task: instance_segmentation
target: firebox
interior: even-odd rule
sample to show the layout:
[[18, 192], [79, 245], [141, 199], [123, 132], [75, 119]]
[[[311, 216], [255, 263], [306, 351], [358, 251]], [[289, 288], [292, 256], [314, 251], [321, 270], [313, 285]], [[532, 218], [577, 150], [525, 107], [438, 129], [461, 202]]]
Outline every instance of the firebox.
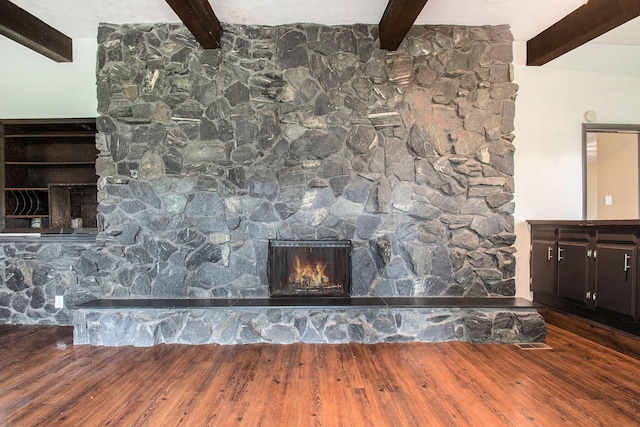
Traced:
[[268, 273], [270, 292], [271, 296], [349, 296], [351, 281], [351, 253], [352, 245], [350, 241], [332, 241], [318, 240], [304, 241], [270, 240], [269, 245]]

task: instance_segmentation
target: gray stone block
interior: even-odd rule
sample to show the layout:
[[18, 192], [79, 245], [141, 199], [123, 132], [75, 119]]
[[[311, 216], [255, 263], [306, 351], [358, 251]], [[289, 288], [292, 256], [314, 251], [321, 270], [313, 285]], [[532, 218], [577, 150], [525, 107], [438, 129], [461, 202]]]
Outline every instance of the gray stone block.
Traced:
[[161, 272], [155, 280], [152, 286], [151, 296], [154, 298], [182, 298], [186, 297], [186, 291], [185, 280], [187, 275], [185, 270], [176, 268], [170, 268], [166, 271]]
[[465, 319], [464, 323], [466, 334], [470, 342], [475, 343], [482, 343], [487, 342], [490, 340], [492, 333], [492, 319], [486, 313], [476, 312], [471, 314]]
[[222, 259], [222, 255], [220, 246], [208, 243], [199, 248], [194, 252], [188, 256], [185, 262], [185, 267], [189, 270], [194, 270], [201, 266], [202, 264], [207, 263], [216, 263]]

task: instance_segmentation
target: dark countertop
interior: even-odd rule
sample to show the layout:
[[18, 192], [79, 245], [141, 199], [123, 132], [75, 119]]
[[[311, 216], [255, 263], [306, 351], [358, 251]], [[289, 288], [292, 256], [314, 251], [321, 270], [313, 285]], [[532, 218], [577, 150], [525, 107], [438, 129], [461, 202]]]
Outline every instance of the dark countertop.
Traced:
[[19, 243], [95, 243], [97, 238], [97, 232], [86, 231], [87, 229], [80, 230], [68, 229], [23, 229], [19, 230], [3, 231], [0, 235], [0, 243], [10, 243], [12, 242]]
[[246, 308], [257, 307], [291, 307], [320, 308], [361, 307], [416, 308], [503, 308], [507, 309], [520, 308], [535, 308], [541, 305], [523, 298], [503, 297], [481, 298], [449, 297], [328, 297], [323, 298], [313, 297], [275, 297], [269, 298], [169, 299], [97, 299], [74, 306], [78, 309], [180, 309], [226, 307]]
[[526, 223], [533, 225], [565, 226], [579, 226], [583, 227], [604, 226], [640, 226], [640, 219], [626, 219], [622, 220], [527, 220]]

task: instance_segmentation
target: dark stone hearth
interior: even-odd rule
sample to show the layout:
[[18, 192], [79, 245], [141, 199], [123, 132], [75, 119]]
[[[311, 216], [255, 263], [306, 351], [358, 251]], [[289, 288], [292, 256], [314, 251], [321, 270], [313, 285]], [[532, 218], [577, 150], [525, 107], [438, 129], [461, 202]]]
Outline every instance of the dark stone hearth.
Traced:
[[[296, 342], [315, 343], [332, 343], [353, 342], [370, 344], [378, 342], [434, 342], [466, 339], [475, 342], [489, 342], [504, 343], [542, 341], [546, 335], [543, 318], [535, 312], [530, 312], [532, 305], [529, 301], [515, 298], [488, 299], [458, 298], [347, 298], [314, 298], [281, 297], [277, 298], [193, 299], [157, 299], [96, 300], [80, 305], [78, 314], [79, 324], [74, 333], [75, 344], [148, 346], [161, 343], [218, 344], [244, 344], [264, 342], [284, 344]], [[113, 326], [121, 327], [121, 334], [113, 334]], [[135, 331], [132, 327], [135, 323], [140, 327]], [[148, 332], [153, 333], [154, 339], [150, 339]], [[134, 308], [138, 314], [132, 316]]]

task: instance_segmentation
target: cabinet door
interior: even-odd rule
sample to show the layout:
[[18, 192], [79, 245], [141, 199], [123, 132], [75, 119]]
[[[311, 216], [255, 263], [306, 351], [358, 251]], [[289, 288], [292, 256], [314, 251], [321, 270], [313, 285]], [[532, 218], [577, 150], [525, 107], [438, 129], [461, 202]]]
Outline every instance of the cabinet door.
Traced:
[[595, 261], [596, 269], [596, 277], [594, 301], [594, 307], [634, 317], [636, 312], [636, 291], [637, 247], [621, 244], [597, 244]]
[[531, 262], [531, 291], [535, 293], [542, 293], [552, 295], [556, 295], [556, 267], [557, 263], [556, 256], [556, 241], [532, 241], [530, 258]]
[[558, 252], [557, 256], [558, 262], [558, 271], [557, 294], [559, 297], [568, 299], [582, 304], [586, 304], [586, 295], [588, 288], [588, 272], [589, 266], [587, 254], [589, 250], [589, 242], [560, 241], [558, 244]]

